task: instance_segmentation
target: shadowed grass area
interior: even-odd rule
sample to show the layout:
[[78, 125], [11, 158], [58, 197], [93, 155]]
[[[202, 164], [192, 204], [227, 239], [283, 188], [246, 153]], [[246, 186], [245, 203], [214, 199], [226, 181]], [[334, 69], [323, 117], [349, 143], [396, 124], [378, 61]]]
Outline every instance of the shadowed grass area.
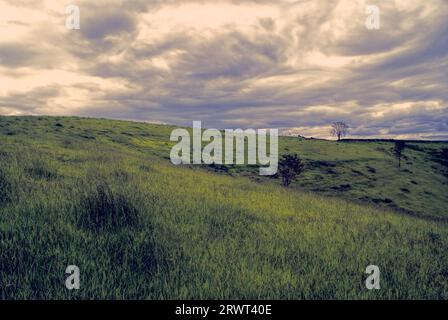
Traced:
[[5, 205], [10, 201], [12, 190], [11, 183], [7, 175], [1, 167], [0, 169], [0, 205]]
[[92, 187], [86, 186], [87, 190], [88, 191], [81, 194], [78, 208], [80, 215], [79, 224], [89, 229], [97, 231], [103, 230], [112, 231], [122, 228], [136, 226], [139, 222], [139, 212], [132, 204], [127, 196], [119, 191], [114, 191], [106, 182], [100, 182]]
[[[229, 172], [215, 173], [196, 167], [174, 167], [166, 158], [169, 153], [169, 127], [129, 122], [72, 118], [0, 118], [0, 183], [10, 185], [9, 200], [0, 203], [0, 297], [4, 299], [230, 299], [260, 298], [289, 299], [379, 299], [448, 299], [448, 228], [445, 222], [419, 218], [367, 205], [361, 205], [332, 197], [324, 197], [302, 190], [280, 188], [278, 180], [267, 179], [257, 182], [229, 168]], [[381, 272], [381, 290], [368, 291], [365, 287], [365, 269], [370, 264], [379, 265]], [[70, 291], [65, 288], [65, 268], [73, 263], [81, 269], [81, 290]], [[318, 153], [321, 147], [301, 153], [309, 160], [330, 162], [348, 156], [347, 152], [334, 158]], [[142, 146], [132, 142], [136, 137], [149, 143]], [[387, 168], [369, 164], [378, 173]], [[317, 163], [320, 168], [341, 169]], [[413, 179], [422, 184], [418, 172]], [[435, 200], [435, 206], [447, 205]], [[344, 183], [354, 185], [354, 178]], [[328, 189], [334, 180], [327, 179]], [[357, 148], [357, 144], [341, 148]], [[438, 190], [428, 189], [436, 194]]]

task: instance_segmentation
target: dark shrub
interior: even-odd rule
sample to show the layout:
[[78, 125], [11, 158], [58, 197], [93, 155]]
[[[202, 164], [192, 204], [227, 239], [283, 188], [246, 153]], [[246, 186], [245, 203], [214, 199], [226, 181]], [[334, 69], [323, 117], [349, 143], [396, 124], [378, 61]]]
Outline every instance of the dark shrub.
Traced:
[[340, 191], [347, 191], [351, 189], [352, 188], [350, 184], [342, 184], [338, 186], [333, 186], [332, 189]]
[[81, 208], [80, 221], [80, 225], [94, 231], [107, 230], [117, 230], [122, 228], [136, 226], [139, 221], [139, 213], [128, 198], [121, 192], [113, 191], [105, 182], [101, 182], [82, 195], [80, 201], [79, 207]]
[[367, 167], [369, 172], [372, 173], [376, 173], [376, 169], [372, 167], [369, 166]]
[[212, 164], [208, 166], [209, 169], [215, 172], [221, 172], [228, 173], [229, 171], [229, 167], [224, 165], [216, 164]]
[[292, 155], [286, 154], [280, 159], [278, 168], [278, 172], [282, 179], [282, 185], [287, 188], [295, 178], [302, 173], [304, 169], [304, 165], [302, 161], [296, 154]]
[[440, 153], [442, 160], [443, 164], [446, 166], [448, 166], [448, 148], [442, 148], [441, 152]]

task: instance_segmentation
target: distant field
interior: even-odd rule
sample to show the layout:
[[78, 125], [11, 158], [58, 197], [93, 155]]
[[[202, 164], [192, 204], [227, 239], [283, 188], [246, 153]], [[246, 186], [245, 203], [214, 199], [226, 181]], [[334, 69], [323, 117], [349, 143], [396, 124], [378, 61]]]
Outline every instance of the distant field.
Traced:
[[[219, 167], [175, 167], [169, 161], [169, 136], [173, 128], [168, 126], [109, 120], [54, 117], [0, 117], [0, 298], [5, 299], [190, 299], [243, 299], [247, 298], [300, 299], [448, 299], [448, 224], [447, 171], [437, 156], [444, 143], [409, 143], [401, 171], [396, 166], [389, 142], [334, 142], [293, 138], [280, 138], [280, 153], [297, 153], [305, 160], [306, 170], [290, 190], [282, 188], [278, 178], [259, 178], [254, 167], [223, 166]], [[66, 266], [72, 264], [79, 266], [81, 273], [81, 290], [69, 291], [64, 286]], [[372, 263], [381, 268], [381, 289], [369, 291], [365, 287], [365, 268]]]
[[393, 142], [379, 142], [345, 141], [337, 143], [332, 141], [312, 140], [302, 140], [284, 137], [280, 141], [280, 154], [297, 153], [303, 158], [306, 164], [306, 170], [297, 182], [296, 187], [325, 195], [334, 196], [394, 209], [398, 211], [438, 220], [448, 221], [448, 169], [442, 162], [440, 158], [441, 148], [448, 148], [448, 143], [408, 142], [404, 154], [401, 169], [397, 168], [397, 162], [392, 153]]

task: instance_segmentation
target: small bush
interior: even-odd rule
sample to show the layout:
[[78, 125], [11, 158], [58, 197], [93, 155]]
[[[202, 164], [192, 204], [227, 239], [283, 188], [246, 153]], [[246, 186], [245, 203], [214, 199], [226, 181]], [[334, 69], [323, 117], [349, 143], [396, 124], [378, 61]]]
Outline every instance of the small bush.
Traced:
[[301, 159], [295, 154], [291, 155], [287, 154], [288, 155], [283, 155], [279, 162], [278, 169], [279, 174], [282, 179], [282, 185], [287, 188], [295, 178], [302, 173], [304, 169], [304, 165]]
[[104, 182], [101, 182], [82, 195], [80, 201], [79, 207], [81, 208], [80, 221], [80, 225], [94, 231], [109, 230], [116, 230], [127, 227], [132, 227], [137, 225], [139, 221], [139, 212], [124, 194], [120, 192], [114, 191]]

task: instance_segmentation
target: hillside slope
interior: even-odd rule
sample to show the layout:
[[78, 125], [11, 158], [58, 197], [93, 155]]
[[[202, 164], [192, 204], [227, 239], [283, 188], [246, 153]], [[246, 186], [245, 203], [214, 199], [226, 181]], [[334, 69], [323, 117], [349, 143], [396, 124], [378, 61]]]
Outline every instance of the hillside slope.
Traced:
[[[0, 117], [0, 292], [2, 298], [103, 298], [170, 299], [187, 298], [275, 298], [280, 299], [355, 298], [370, 299], [387, 298], [448, 298], [448, 230], [446, 222], [424, 219], [297, 190], [285, 190], [269, 179], [257, 182], [243, 176], [242, 168], [229, 168], [227, 175], [197, 168], [175, 167], [168, 162], [170, 127], [129, 122], [92, 119], [37, 117], [12, 118]], [[64, 286], [66, 267], [72, 264], [79, 266], [82, 278], [81, 290], [69, 292]], [[381, 290], [368, 291], [365, 287], [365, 268], [372, 263], [381, 268]], [[317, 146], [318, 151], [301, 151], [305, 158], [317, 161], [337, 161], [318, 154], [322, 148]], [[309, 172], [301, 184], [311, 183], [312, 176]], [[280, 147], [292, 149], [293, 139]], [[440, 213], [434, 208], [434, 217]]]

